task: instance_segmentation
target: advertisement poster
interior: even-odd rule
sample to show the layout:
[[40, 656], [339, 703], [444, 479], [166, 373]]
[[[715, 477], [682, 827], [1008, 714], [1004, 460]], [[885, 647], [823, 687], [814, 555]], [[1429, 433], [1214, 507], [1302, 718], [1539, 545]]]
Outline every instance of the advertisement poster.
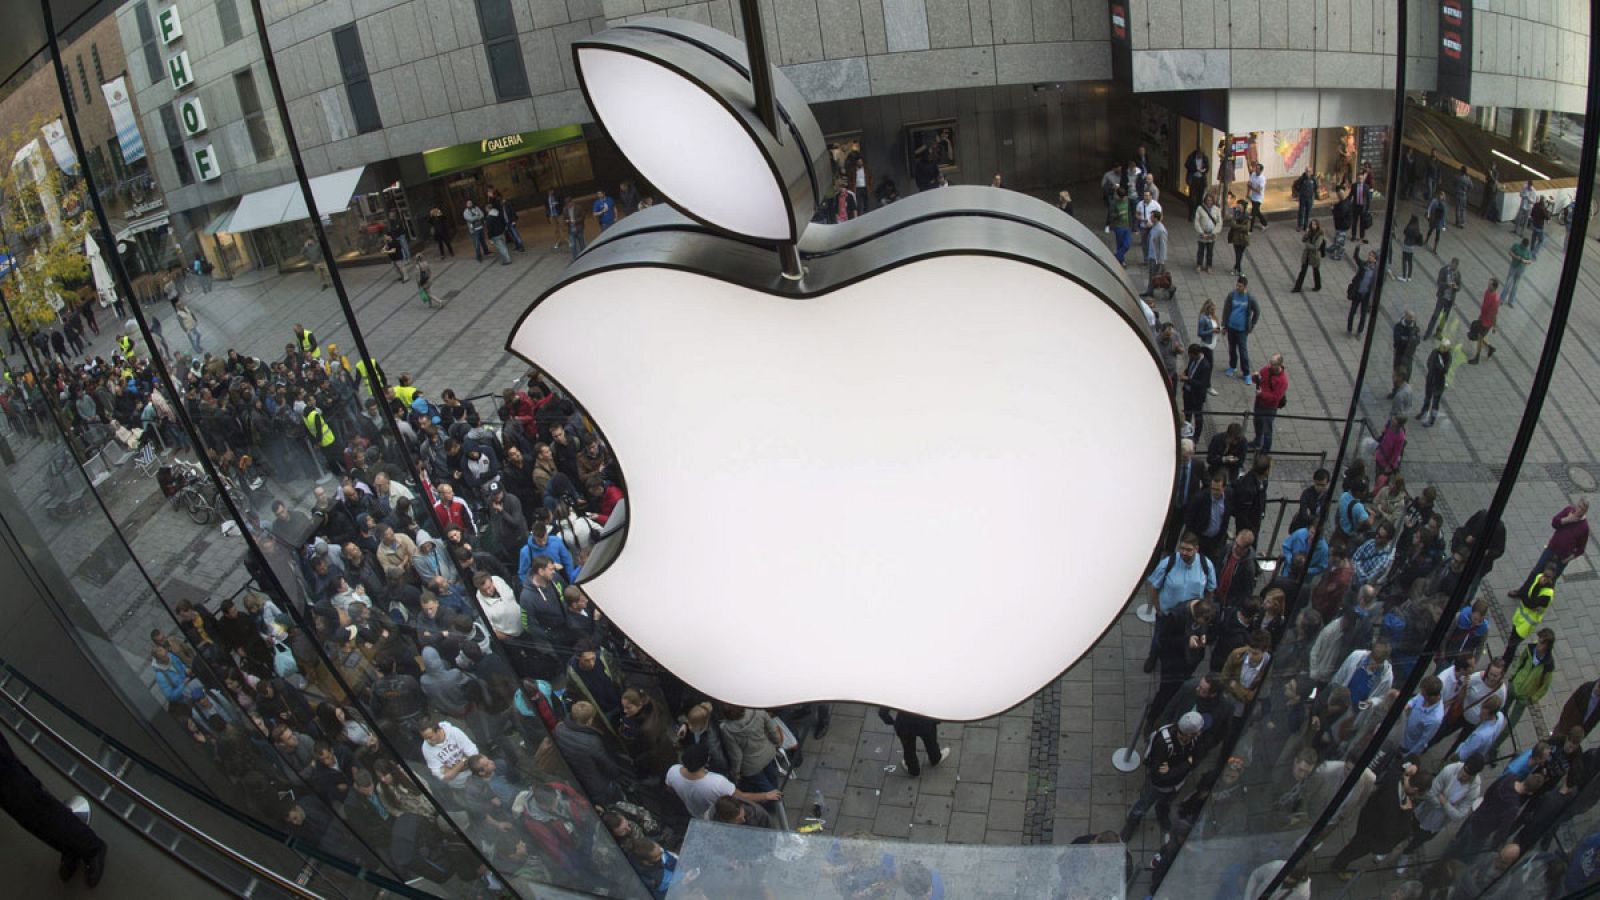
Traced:
[[120, 149], [125, 163], [130, 164], [145, 157], [145, 148], [128, 93], [125, 76], [120, 76], [102, 85], [102, 90], [111, 113]]
[[1472, 69], [1472, 6], [1469, 0], [1440, 0], [1440, 42], [1437, 65], [1437, 92], [1470, 104]]

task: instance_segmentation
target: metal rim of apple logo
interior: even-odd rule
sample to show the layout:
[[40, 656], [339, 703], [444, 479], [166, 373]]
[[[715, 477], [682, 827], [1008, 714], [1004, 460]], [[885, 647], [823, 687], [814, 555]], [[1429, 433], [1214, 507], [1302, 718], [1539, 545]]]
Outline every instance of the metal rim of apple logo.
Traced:
[[[1004, 257], [1050, 271], [1092, 293], [1096, 309], [1112, 309], [1121, 320], [1117, 334], [1139, 336], [1145, 360], [1130, 362], [1142, 384], [1164, 383], [1163, 372], [1125, 274], [1095, 236], [1039, 200], [988, 188], [953, 188], [914, 196], [847, 225], [805, 227], [813, 204], [815, 171], [797, 142], [763, 142], [764, 128], [733, 90], [731, 99], [718, 94], [708, 109], [722, 112], [761, 149], [761, 165], [768, 173], [790, 172], [780, 191], [783, 210], [810, 266], [804, 285], [777, 278], [769, 246], [790, 228], [776, 228], [753, 238], [706, 214], [704, 182], [681, 184], [676, 192], [661, 191], [678, 209], [660, 205], [609, 227], [569, 269], [566, 277], [532, 303], [515, 325], [507, 348], [559, 381], [563, 365], [549, 366], [521, 340], [533, 314], [547, 299], [597, 275], [644, 267], [683, 271], [781, 297], [812, 300], [847, 288], [864, 279], [941, 256]], [[604, 33], [573, 47], [590, 104], [609, 95], [585, 68], [585, 46], [629, 46], [624, 55], [639, 57], [652, 42], [711, 61], [698, 66], [679, 58], [661, 70], [714, 94], [718, 67], [735, 71], [730, 52], [707, 45], [731, 41], [717, 32], [673, 21], [629, 24], [624, 35]], [[618, 527], [607, 528], [583, 574], [585, 582], [606, 572], [628, 542], [633, 511], [624, 506]], [[1177, 426], [1171, 395], [1162, 388], [1157, 439], [1159, 462], [1146, 471], [1159, 471], [1161, 462], [1176, 462]], [[1049, 680], [1047, 675], [993, 708], [962, 707], [961, 714], [917, 702], [896, 704], [945, 718], [981, 718], [1023, 701]], [[855, 694], [789, 695], [761, 703], [713, 689], [708, 692], [747, 705], [770, 705], [813, 700], [892, 701]], [[1159, 489], [1160, 504], [1150, 504], [1151, 547], [1129, 580], [1135, 582], [1155, 550], [1171, 485]], [[1076, 652], [1052, 669], [1051, 676], [1078, 662], [1119, 618], [1110, 613]], [[779, 78], [779, 97], [791, 138], [805, 129], [810, 110], [781, 101], [786, 82]], [[617, 414], [615, 406], [591, 419], [617, 455], [626, 488], [630, 451], [609, 440], [602, 422]], [[617, 140], [644, 177], [660, 190], [663, 179], [631, 156], [629, 142]], [[596, 119], [612, 133], [616, 111], [596, 106]], [[706, 41], [668, 37], [668, 31], [710, 32]], [[655, 652], [647, 636], [640, 644], [675, 671], [683, 671], [664, 654]], [[588, 412], [583, 386], [567, 392]], [[625, 617], [608, 612], [631, 635]], [[683, 145], [654, 136], [675, 152]], [[628, 489], [626, 504], [634, 504], [635, 490]]]

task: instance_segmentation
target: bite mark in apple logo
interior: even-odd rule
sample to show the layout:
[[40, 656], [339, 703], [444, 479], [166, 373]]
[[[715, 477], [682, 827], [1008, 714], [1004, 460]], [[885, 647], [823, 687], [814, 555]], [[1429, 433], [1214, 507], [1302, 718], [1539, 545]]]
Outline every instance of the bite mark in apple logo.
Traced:
[[[786, 133], [774, 136], [756, 119], [742, 46], [725, 34], [678, 20], [639, 19], [574, 44], [581, 82], [597, 119], [644, 178], [671, 202], [629, 217], [603, 234], [518, 320], [507, 348], [555, 378], [583, 407], [616, 455], [626, 486], [625, 524], [604, 538], [584, 576], [597, 605], [652, 657], [694, 686], [725, 701], [762, 708], [812, 700], [856, 700], [957, 720], [989, 717], [1023, 700], [1080, 658], [1118, 616], [1148, 565], [1165, 520], [1176, 461], [1177, 413], [1129, 281], [1094, 234], [1044, 202], [992, 187], [954, 187], [919, 193], [842, 225], [809, 224], [827, 167], [819, 129], [798, 92], [773, 70]], [[781, 277], [772, 243], [796, 242], [806, 272], [799, 282]]]

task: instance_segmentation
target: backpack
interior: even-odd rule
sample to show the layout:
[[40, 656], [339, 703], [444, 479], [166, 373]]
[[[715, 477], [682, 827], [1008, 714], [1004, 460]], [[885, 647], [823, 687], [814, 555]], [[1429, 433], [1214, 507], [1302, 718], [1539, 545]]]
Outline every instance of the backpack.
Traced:
[[[1166, 588], [1179, 559], [1178, 553], [1174, 552], [1168, 559], [1165, 573], [1158, 593]], [[1208, 578], [1214, 578], [1214, 572], [1210, 560], [1203, 554], [1197, 554], [1197, 558], [1201, 561], [1203, 571]]]

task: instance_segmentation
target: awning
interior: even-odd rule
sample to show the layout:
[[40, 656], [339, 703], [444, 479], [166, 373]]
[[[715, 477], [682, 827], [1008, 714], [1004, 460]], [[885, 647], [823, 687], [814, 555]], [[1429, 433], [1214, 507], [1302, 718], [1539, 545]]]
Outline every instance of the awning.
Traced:
[[116, 239], [121, 242], [135, 235], [165, 227], [169, 224], [169, 214], [163, 214], [137, 220], [116, 233]]
[[[309, 218], [299, 183], [293, 182], [243, 195], [228, 221], [221, 222], [221, 216], [206, 227], [209, 233], [225, 232], [240, 233]], [[331, 173], [310, 179], [311, 190], [319, 212], [324, 215], [341, 212], [348, 208], [365, 167]]]
[[279, 224], [288, 220], [287, 213], [290, 199], [300, 193], [300, 187], [296, 182], [254, 192], [242, 196], [233, 214], [229, 229], [233, 232], [244, 232]]

